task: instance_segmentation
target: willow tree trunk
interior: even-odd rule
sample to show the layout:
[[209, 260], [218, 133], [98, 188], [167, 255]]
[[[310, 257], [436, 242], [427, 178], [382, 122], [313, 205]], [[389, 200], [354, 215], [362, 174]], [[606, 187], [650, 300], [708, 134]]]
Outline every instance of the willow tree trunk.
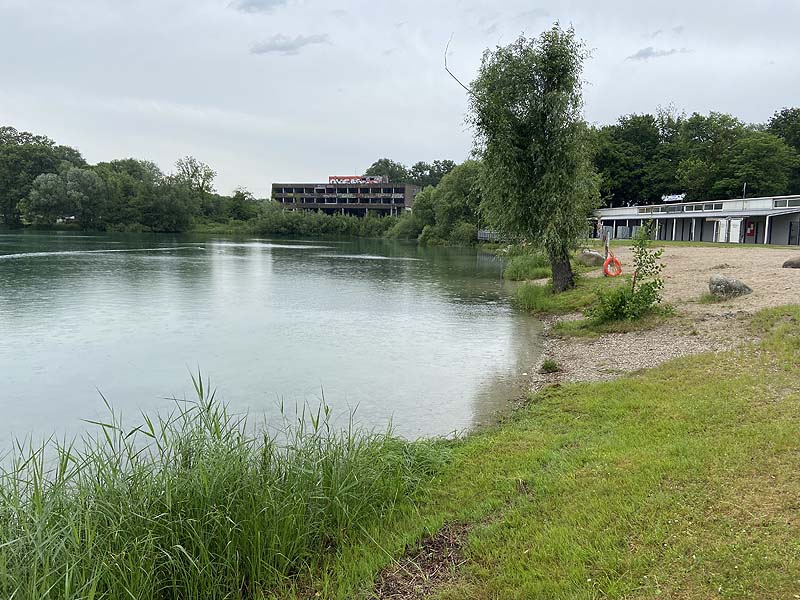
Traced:
[[569, 254], [565, 252], [561, 252], [549, 255], [552, 272], [552, 285], [554, 293], [559, 293], [575, 287], [575, 281], [569, 258]]

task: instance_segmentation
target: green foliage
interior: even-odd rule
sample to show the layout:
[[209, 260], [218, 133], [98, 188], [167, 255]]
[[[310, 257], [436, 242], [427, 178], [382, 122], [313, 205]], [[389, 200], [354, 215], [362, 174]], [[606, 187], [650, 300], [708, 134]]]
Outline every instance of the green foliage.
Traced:
[[383, 158], [374, 162], [366, 171], [365, 175], [388, 175], [390, 182], [411, 183], [420, 187], [434, 186], [438, 185], [442, 178], [456, 167], [456, 163], [451, 160], [434, 160], [431, 164], [421, 160], [412, 165], [410, 169], [401, 163], [387, 158]]
[[434, 186], [438, 185], [442, 178], [456, 167], [456, 163], [451, 160], [434, 160], [432, 164], [422, 161], [415, 163], [411, 168], [409, 172], [409, 181], [412, 183], [421, 187]]
[[28, 196], [19, 202], [18, 209], [21, 216], [29, 222], [35, 225], [51, 225], [56, 223], [58, 219], [62, 219], [68, 216], [71, 212], [67, 204], [66, 185], [62, 177], [53, 173], [39, 175], [34, 181]]
[[419, 242], [429, 245], [442, 245], [447, 244], [468, 245], [476, 243], [478, 216], [481, 198], [479, 185], [481, 166], [478, 161], [468, 160], [449, 171], [435, 187], [430, 186], [423, 189], [415, 198], [413, 206], [414, 223], [419, 230]]
[[599, 290], [597, 304], [588, 311], [588, 315], [598, 324], [626, 319], [631, 321], [639, 319], [653, 309], [661, 300], [660, 292], [663, 288], [663, 281], [659, 276], [664, 266], [659, 260], [664, 248], [652, 249], [650, 236], [651, 222], [639, 228], [632, 248], [634, 259], [634, 271], [629, 285], [609, 290]]
[[519, 281], [538, 279], [549, 277], [551, 273], [549, 262], [545, 255], [541, 253], [529, 253], [525, 254], [519, 254], [511, 257], [508, 261], [503, 272], [503, 277], [508, 280]]
[[745, 182], [749, 196], [758, 196], [781, 195], [790, 190], [790, 183], [794, 173], [800, 166], [800, 157], [797, 152], [779, 138], [769, 133], [753, 132], [739, 139], [731, 145], [726, 158], [727, 163], [719, 173], [719, 179], [712, 185], [712, 196], [729, 198], [740, 196]]
[[800, 152], [800, 108], [784, 108], [775, 113], [768, 122], [767, 129], [769, 132], [781, 138], [787, 144], [798, 152]]
[[53, 141], [46, 137], [18, 131], [11, 127], [0, 127], [0, 214], [5, 225], [12, 227], [21, 226], [19, 203], [26, 199], [30, 193], [35, 179], [42, 174], [58, 173], [62, 165], [81, 167], [85, 166], [85, 162], [78, 152], [71, 148], [56, 145]]
[[686, 192], [689, 200], [721, 199], [740, 196], [746, 181], [748, 196], [773, 195], [800, 193], [800, 109], [784, 109], [774, 115], [768, 125], [747, 125], [732, 115], [715, 112], [705, 115], [695, 113], [688, 117], [669, 110], [660, 110], [657, 115], [628, 115], [620, 118], [617, 123], [592, 131], [595, 165], [602, 178], [601, 191], [607, 205], [617, 206], [638, 203], [660, 203], [661, 196], [667, 193]]
[[481, 212], [490, 227], [509, 237], [533, 240], [543, 248], [551, 261], [555, 289], [560, 292], [573, 286], [574, 280], [569, 261], [570, 252], [585, 233], [587, 219], [598, 202], [598, 181], [590, 161], [587, 133], [582, 117], [581, 74], [586, 51], [571, 29], [565, 31], [556, 25], [533, 41], [522, 37], [512, 44], [484, 54], [478, 76], [471, 86], [471, 121], [477, 132], [477, 144], [483, 163], [481, 182], [483, 197]]
[[31, 224], [48, 226], [67, 220], [75, 220], [83, 227], [88, 229], [97, 228], [103, 215], [106, 196], [103, 180], [91, 170], [74, 167], [68, 167], [60, 174], [49, 173], [38, 176], [34, 181], [28, 196], [17, 205], [22, 217]]
[[439, 226], [429, 224], [424, 226], [418, 239], [421, 244], [426, 245], [446, 245], [446, 238], [445, 234]]
[[237, 188], [234, 192], [233, 196], [224, 203], [224, 212], [228, 219], [243, 221], [247, 221], [258, 216], [259, 210], [258, 203], [253, 194], [243, 188]]
[[254, 430], [242, 417], [235, 417], [197, 379], [198, 401], [176, 403], [176, 412], [156, 419], [145, 415], [137, 428], [123, 425], [113, 412], [95, 436], [74, 444], [48, 443], [39, 449], [19, 450], [0, 479], [0, 597], [49, 599], [130, 598], [145, 600], [285, 597], [297, 577], [321, 566], [327, 553], [345, 543], [363, 539], [366, 528], [380, 522], [391, 522], [394, 511], [414, 497], [448, 459], [446, 448], [434, 442], [410, 443], [385, 434], [360, 431], [351, 424], [342, 431], [331, 426], [328, 407], [303, 412], [276, 435]]
[[545, 359], [542, 364], [540, 370], [543, 373], [554, 373], [560, 371], [560, 369], [556, 361], [549, 359]]
[[420, 234], [422, 229], [415, 213], [411, 213], [405, 212], [396, 221], [387, 231], [385, 236], [391, 239], [411, 239], [416, 240]]
[[554, 293], [551, 285], [540, 285], [536, 283], [523, 283], [518, 286], [516, 292], [516, 302], [521, 308], [534, 313], [551, 314], [559, 314], [577, 312], [588, 308], [596, 303], [598, 291], [605, 289], [612, 289], [620, 286], [623, 282], [610, 278], [585, 278], [577, 277], [575, 288], [561, 293]]
[[381, 176], [387, 176], [390, 182], [403, 183], [408, 182], [410, 178], [408, 169], [405, 165], [387, 158], [381, 158], [376, 161], [365, 171], [364, 175]]
[[322, 212], [290, 211], [284, 210], [282, 206], [275, 202], [269, 202], [264, 204], [258, 217], [250, 222], [250, 232], [257, 234], [268, 234], [318, 236], [322, 235], [331, 236], [382, 237], [391, 227], [397, 223], [399, 218], [395, 217], [381, 217], [371, 214], [363, 218], [354, 216], [334, 214], [328, 215]]
[[191, 156], [187, 156], [176, 161], [176, 172], [174, 176], [175, 181], [188, 187], [202, 196], [214, 192], [213, 181], [217, 174], [211, 167]]
[[449, 236], [449, 241], [454, 244], [459, 245], [474, 245], [477, 241], [477, 228], [474, 224], [463, 221], [459, 221], [452, 229]]
[[81, 228], [94, 229], [100, 226], [105, 212], [106, 192], [103, 180], [92, 170], [72, 167], [65, 172], [66, 194], [67, 202]]
[[432, 200], [435, 222], [446, 233], [450, 232], [458, 222], [464, 222], [476, 225], [478, 220], [478, 213], [481, 201], [480, 180], [482, 168], [479, 162], [472, 160], [468, 160], [456, 167], [441, 179], [440, 183], [432, 190]]

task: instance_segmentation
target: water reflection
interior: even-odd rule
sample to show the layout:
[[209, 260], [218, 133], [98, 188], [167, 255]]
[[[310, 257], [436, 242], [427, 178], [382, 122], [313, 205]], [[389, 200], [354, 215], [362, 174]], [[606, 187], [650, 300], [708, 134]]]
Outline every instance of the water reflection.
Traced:
[[0, 444], [13, 434], [77, 431], [81, 426], [80, 418], [94, 418], [103, 412], [97, 389], [127, 413], [169, 407], [164, 397], [190, 395], [189, 371], [201, 366], [219, 386], [220, 394], [237, 409], [274, 415], [277, 402], [315, 401], [324, 388], [326, 399], [339, 410], [358, 405], [358, 418], [366, 425], [383, 427], [391, 417], [398, 433], [411, 437], [452, 432], [488, 419], [506, 401], [519, 395], [520, 376], [535, 362], [540, 333], [538, 323], [515, 311], [509, 303], [509, 291], [501, 278], [502, 264], [490, 255], [463, 248], [422, 248], [414, 244], [376, 240], [337, 241], [235, 238], [207, 236], [0, 234], [0, 255], [39, 253], [0, 261], [0, 378], [2, 382]]

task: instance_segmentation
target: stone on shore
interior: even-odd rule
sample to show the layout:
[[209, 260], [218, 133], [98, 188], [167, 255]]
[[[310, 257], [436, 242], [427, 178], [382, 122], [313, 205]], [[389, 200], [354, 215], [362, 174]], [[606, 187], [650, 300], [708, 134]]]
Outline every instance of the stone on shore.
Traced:
[[718, 298], [728, 299], [752, 293], [752, 289], [746, 284], [734, 278], [718, 274], [714, 274], [709, 281], [709, 290], [712, 295]]
[[800, 269], [800, 257], [795, 257], [790, 259], [789, 259], [783, 263], [782, 267], [785, 268]]
[[582, 265], [590, 267], [602, 266], [605, 261], [605, 257], [601, 254], [595, 251], [589, 250], [584, 250], [576, 256], [576, 261]]

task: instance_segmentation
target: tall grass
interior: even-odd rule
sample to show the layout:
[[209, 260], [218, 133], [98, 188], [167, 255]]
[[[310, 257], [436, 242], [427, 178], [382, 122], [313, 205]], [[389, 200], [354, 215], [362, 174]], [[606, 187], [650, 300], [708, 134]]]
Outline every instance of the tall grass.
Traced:
[[289, 587], [297, 575], [309, 575], [325, 553], [360, 532], [375, 519], [389, 518], [400, 502], [410, 499], [446, 457], [440, 444], [414, 443], [356, 429], [351, 422], [343, 431], [331, 426], [328, 408], [304, 414], [273, 436], [249, 427], [245, 418], [233, 415], [196, 378], [197, 401], [179, 404], [172, 414], [154, 418], [144, 415], [140, 426], [127, 430], [112, 410], [108, 422], [96, 423], [99, 431], [76, 444], [49, 442], [37, 448], [18, 444], [8, 468], [0, 474], [0, 599], [174, 599], [261, 598]]
[[506, 280], [518, 281], [547, 278], [552, 276], [552, 274], [549, 262], [546, 256], [540, 253], [532, 253], [512, 256], [508, 261], [504, 270], [503, 275]]

